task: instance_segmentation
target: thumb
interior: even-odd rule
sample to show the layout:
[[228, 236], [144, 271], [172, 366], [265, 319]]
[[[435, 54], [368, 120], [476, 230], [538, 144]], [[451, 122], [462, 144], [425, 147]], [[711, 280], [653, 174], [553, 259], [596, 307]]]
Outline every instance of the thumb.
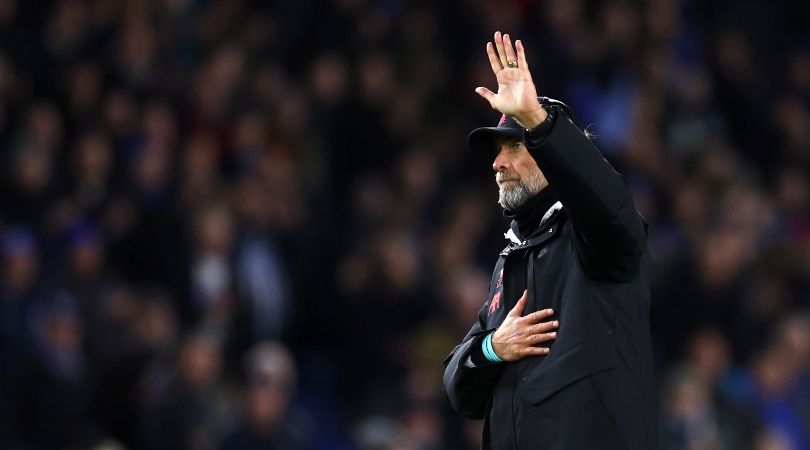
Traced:
[[476, 87], [475, 92], [488, 101], [493, 109], [495, 109], [494, 103], [496, 96], [492, 91], [487, 88], [483, 87]]
[[508, 314], [509, 316], [518, 317], [522, 316], [525, 306], [527, 302], [528, 295], [528, 291], [524, 290], [523, 294], [518, 300], [515, 305], [512, 309]]

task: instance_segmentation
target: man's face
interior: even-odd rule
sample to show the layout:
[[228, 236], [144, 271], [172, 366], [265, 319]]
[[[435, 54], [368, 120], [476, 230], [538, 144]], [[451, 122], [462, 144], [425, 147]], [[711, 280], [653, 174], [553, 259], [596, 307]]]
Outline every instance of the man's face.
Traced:
[[509, 138], [495, 138], [497, 155], [493, 163], [493, 169], [496, 173], [496, 181], [499, 187], [499, 204], [505, 209], [514, 211], [530, 198], [540, 192], [548, 183], [536, 162], [519, 139]]

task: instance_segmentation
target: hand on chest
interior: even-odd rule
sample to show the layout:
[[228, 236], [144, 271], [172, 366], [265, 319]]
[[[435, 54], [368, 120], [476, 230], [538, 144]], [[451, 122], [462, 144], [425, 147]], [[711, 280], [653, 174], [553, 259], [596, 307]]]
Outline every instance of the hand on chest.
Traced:
[[511, 245], [502, 252], [496, 264], [491, 281], [486, 304], [487, 326], [497, 327], [503, 320], [507, 312], [513, 307], [526, 288], [530, 292], [525, 314], [553, 306], [557, 303], [546, 294], [550, 291], [562, 263], [565, 249], [560, 246], [554, 228], [552, 227], [545, 231], [546, 235], [536, 236], [520, 245]]

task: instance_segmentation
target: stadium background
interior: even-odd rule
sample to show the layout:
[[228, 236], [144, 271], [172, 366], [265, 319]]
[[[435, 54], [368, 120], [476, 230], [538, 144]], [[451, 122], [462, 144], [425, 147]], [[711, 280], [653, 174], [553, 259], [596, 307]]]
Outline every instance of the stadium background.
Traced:
[[810, 57], [810, 2], [516, 0], [256, 2], [241, 0], [0, 0], [0, 258], [0, 447], [4, 449], [476, 449], [482, 423], [462, 420], [450, 411], [439, 388], [443, 357], [467, 330], [480, 306], [506, 224], [496, 203], [490, 155], [469, 153], [464, 146], [467, 131], [499, 119], [472, 90], [477, 85], [495, 86], [483, 49], [495, 29], [523, 39], [540, 93], [567, 101], [610, 161], [627, 176], [638, 206], [652, 224], [649, 245], [655, 265], [653, 319], [662, 450], [810, 450]]

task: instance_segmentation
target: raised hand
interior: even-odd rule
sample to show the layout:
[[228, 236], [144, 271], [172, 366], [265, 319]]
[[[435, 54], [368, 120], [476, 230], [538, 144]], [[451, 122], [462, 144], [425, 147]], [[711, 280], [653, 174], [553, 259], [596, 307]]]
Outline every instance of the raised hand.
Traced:
[[541, 321], [553, 315], [553, 310], [546, 309], [522, 316], [528, 297], [526, 290], [507, 315], [501, 325], [494, 333], [492, 337], [493, 348], [498, 356], [505, 361], [516, 361], [528, 356], [537, 355], [545, 355], [549, 352], [548, 348], [537, 346], [538, 344], [555, 339], [558, 321]]
[[535, 127], [545, 120], [547, 114], [538, 101], [536, 89], [526, 60], [524, 47], [521, 41], [517, 40], [514, 46], [508, 34], [502, 35], [497, 31], [494, 35], [494, 43], [488, 42], [486, 46], [486, 51], [498, 84], [498, 92], [494, 93], [485, 87], [478, 87], [474, 90], [491, 104], [492, 108], [502, 113], [513, 117], [523, 126], [530, 129]]

